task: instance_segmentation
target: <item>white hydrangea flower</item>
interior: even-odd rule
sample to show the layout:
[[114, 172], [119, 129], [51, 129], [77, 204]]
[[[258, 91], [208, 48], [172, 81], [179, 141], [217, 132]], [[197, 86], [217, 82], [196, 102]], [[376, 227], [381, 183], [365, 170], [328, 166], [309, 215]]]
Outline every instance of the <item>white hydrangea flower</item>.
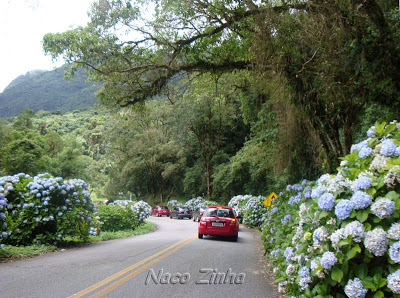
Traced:
[[384, 183], [388, 186], [386, 187], [392, 188], [396, 186], [396, 185], [400, 183], [400, 173], [395, 171], [398, 171], [400, 168], [398, 165], [396, 165], [392, 167], [387, 174], [384, 179]]
[[290, 276], [291, 275], [295, 273], [296, 271], [296, 267], [294, 265], [290, 264], [287, 266], [286, 273], [286, 275]]
[[332, 245], [336, 250], [340, 252], [340, 247], [339, 249], [338, 243], [342, 240], [346, 238], [345, 232], [344, 228], [340, 228], [331, 234], [330, 239], [332, 243]]
[[389, 239], [396, 240], [400, 240], [400, 223], [393, 223], [389, 230], [388, 229], [387, 235]]
[[360, 243], [365, 236], [365, 230], [363, 224], [358, 221], [354, 221], [350, 223], [346, 225], [346, 226], [344, 229], [344, 234], [346, 238], [350, 235], [355, 242]]
[[365, 236], [364, 243], [365, 248], [370, 252], [376, 256], [383, 256], [386, 252], [387, 251], [389, 242], [387, 236], [386, 232], [381, 228], [374, 228], [376, 229], [367, 232]]
[[387, 158], [384, 156], [379, 154], [377, 155], [376, 155], [372, 162], [370, 166], [370, 170], [373, 171], [378, 171], [378, 172], [386, 168], [387, 166]]

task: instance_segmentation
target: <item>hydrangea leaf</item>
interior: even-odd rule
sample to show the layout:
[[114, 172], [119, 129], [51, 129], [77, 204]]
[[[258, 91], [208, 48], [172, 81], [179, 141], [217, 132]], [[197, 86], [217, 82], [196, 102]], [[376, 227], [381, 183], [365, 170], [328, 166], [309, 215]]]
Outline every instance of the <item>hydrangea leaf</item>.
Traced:
[[328, 216], [329, 214], [330, 216], [330, 212], [326, 211], [321, 211], [319, 215], [319, 219], [321, 219]]
[[364, 287], [368, 289], [371, 289], [372, 292], [375, 292], [378, 288], [376, 284], [374, 283], [373, 278], [368, 276], [369, 277], [367, 277], [361, 281]]
[[343, 271], [339, 268], [334, 268], [331, 273], [331, 278], [336, 281], [340, 283], [342, 279], [344, 274], [343, 275]]
[[368, 266], [365, 264], [358, 264], [356, 267], [356, 276], [360, 279], [362, 280], [366, 278], [368, 274]]
[[374, 294], [373, 298], [381, 298], [385, 297], [384, 293], [382, 291], [378, 291]]
[[365, 210], [361, 210], [357, 211], [357, 218], [361, 223], [365, 222], [368, 218], [369, 213], [369, 209], [363, 209]]
[[394, 123], [390, 123], [392, 124], [387, 125], [385, 129], [383, 131], [383, 135], [386, 136], [392, 132], [396, 129], [396, 124]]
[[355, 257], [356, 255], [357, 257], [357, 254], [361, 252], [361, 249], [359, 245], [357, 243], [357, 245], [353, 247], [350, 251], [348, 251], [346, 255], [348, 259], [349, 260]]
[[389, 199], [394, 201], [398, 199], [399, 197], [400, 199], [400, 195], [394, 191], [391, 191], [387, 193], [385, 197]]
[[374, 129], [379, 135], [383, 135], [384, 134], [386, 122], [381, 122], [383, 123], [376, 122], [375, 125], [375, 129]]

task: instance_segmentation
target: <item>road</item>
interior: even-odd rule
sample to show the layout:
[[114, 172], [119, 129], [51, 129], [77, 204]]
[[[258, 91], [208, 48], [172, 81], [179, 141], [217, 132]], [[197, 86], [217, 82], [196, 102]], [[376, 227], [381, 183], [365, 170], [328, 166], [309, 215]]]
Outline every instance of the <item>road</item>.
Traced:
[[148, 219], [157, 225], [157, 231], [144, 235], [122, 239], [90, 244], [84, 247], [61, 250], [37, 257], [0, 263], [0, 298], [18, 297], [148, 297], [279, 297], [275, 287], [268, 281], [272, 279], [263, 261], [260, 240], [257, 231], [240, 227], [238, 242], [232, 242], [221, 238], [208, 236], [203, 239], [197, 239], [197, 224], [191, 220], [186, 220], [152, 217]]

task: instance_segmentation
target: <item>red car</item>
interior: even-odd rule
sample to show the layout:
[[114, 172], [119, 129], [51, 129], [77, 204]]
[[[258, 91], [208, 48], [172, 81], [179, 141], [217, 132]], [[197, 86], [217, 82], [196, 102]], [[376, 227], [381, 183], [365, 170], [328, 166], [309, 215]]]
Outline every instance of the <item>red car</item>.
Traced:
[[207, 208], [202, 216], [198, 225], [198, 238], [202, 239], [204, 235], [210, 235], [223, 236], [230, 237], [233, 241], [237, 241], [238, 237], [239, 225], [238, 221], [232, 208], [227, 206], [211, 206]]
[[154, 216], [170, 216], [170, 211], [167, 206], [160, 205], [156, 205], [158, 206], [153, 207], [151, 213]]

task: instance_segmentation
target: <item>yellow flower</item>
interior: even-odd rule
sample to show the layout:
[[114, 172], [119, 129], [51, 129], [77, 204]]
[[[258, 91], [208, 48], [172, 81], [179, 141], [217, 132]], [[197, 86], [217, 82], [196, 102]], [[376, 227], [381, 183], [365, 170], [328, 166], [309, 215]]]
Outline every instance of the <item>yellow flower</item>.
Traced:
[[310, 232], [306, 232], [303, 237], [305, 241], [306, 240], [309, 240], [311, 238], [312, 234]]

